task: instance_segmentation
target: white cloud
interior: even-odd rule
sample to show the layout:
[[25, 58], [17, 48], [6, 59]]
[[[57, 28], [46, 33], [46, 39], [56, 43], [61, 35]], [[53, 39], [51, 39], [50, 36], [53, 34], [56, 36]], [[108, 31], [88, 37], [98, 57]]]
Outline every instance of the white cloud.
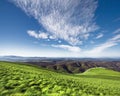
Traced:
[[61, 48], [65, 49], [72, 52], [81, 52], [81, 49], [80, 48], [76, 46], [64, 45], [52, 45], [52, 47]]
[[38, 34], [34, 31], [33, 30], [29, 30], [26, 32], [30, 35], [29, 36], [35, 37], [33, 38], [38, 38]]
[[93, 32], [98, 29], [98, 26], [95, 24], [94, 19], [95, 11], [97, 7], [97, 0], [12, 0], [14, 3], [28, 14], [34, 17], [47, 31], [50, 34], [54, 37], [58, 38], [56, 39], [61, 39], [66, 41], [70, 44], [72, 45], [76, 45], [81, 44], [82, 41], [87, 39], [89, 36], [90, 32]]
[[116, 45], [118, 45], [119, 42], [120, 44], [120, 34], [117, 35], [112, 38], [108, 40], [104, 43], [99, 45], [91, 50], [85, 52], [85, 53], [94, 54], [98, 54], [102, 52], [107, 49]]
[[97, 39], [102, 38], [104, 36], [102, 33], [100, 34], [95, 38]]
[[88, 39], [89, 35], [90, 34], [84, 34], [84, 38], [87, 39]]
[[108, 48], [116, 45], [116, 43], [111, 42], [108, 42], [104, 43], [96, 47], [89, 51], [86, 52], [93, 54], [97, 54], [102, 52], [106, 49]]
[[120, 28], [118, 29], [113, 32], [114, 34], [119, 33], [120, 33]]
[[110, 39], [110, 41], [118, 42], [120, 39], [120, 34], [117, 35]]
[[33, 30], [29, 30], [26, 32], [30, 35], [28, 36], [31, 36], [38, 39], [47, 39], [48, 38], [48, 34], [43, 32], [38, 31], [41, 33], [38, 33]]
[[56, 39], [56, 37], [54, 36], [49, 36], [49, 39]]
[[63, 41], [59, 40], [58, 43], [61, 43]]
[[41, 32], [43, 33], [39, 33], [38, 36], [39, 38], [43, 39], [47, 39], [48, 38], [48, 34]]

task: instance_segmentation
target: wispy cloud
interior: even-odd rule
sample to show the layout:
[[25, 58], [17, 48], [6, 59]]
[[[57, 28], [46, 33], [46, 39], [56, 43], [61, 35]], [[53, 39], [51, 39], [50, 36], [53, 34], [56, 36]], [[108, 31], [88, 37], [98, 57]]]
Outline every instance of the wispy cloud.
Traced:
[[48, 38], [48, 34], [44, 33], [39, 33], [39, 38], [47, 39]]
[[97, 54], [102, 52], [107, 49], [116, 45], [118, 45], [119, 42], [120, 44], [120, 34], [117, 35], [112, 38], [108, 40], [104, 43], [97, 46], [91, 50], [85, 52], [88, 53], [93, 54]]
[[113, 32], [114, 34], [119, 33], [120, 33], [120, 28], [118, 29]]
[[52, 47], [60, 48], [65, 49], [72, 52], [81, 52], [81, 49], [80, 48], [76, 46], [64, 45], [52, 45]]
[[99, 45], [91, 50], [89, 51], [85, 51], [92, 54], [97, 54], [102, 52], [106, 49], [116, 45], [118, 44], [114, 42], [115, 43], [111, 42], [107, 42], [105, 43], [104, 43], [100, 45]]
[[[97, 0], [12, 0], [14, 3], [28, 14], [34, 17], [45, 29], [50, 34], [54, 37], [67, 41], [68, 43], [72, 45], [76, 45], [81, 44], [82, 41], [87, 39], [89, 36], [90, 32], [93, 32], [98, 29], [98, 26], [95, 24], [94, 19], [95, 11], [97, 7]], [[31, 34], [35, 37], [37, 36], [34, 34], [35, 35]]]
[[120, 34], [119, 34], [115, 36], [108, 41], [112, 42], [119, 42], [120, 38]]
[[100, 34], [95, 38], [97, 39], [102, 38], [104, 36], [102, 33]]
[[31, 36], [37, 39], [48, 39], [48, 34], [43, 32], [40, 32], [38, 33], [33, 30], [29, 30], [26, 32], [30, 35], [28, 36]]

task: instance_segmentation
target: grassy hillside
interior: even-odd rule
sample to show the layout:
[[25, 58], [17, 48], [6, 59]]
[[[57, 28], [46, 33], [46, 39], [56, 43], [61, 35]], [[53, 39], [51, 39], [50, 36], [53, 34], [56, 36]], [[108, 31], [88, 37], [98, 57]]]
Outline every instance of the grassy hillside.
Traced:
[[0, 95], [3, 96], [18, 96], [16, 95], [23, 96], [66, 96], [91, 96], [98, 95], [102, 96], [104, 95], [111, 96], [109, 95], [116, 96], [120, 96], [120, 73], [118, 72], [113, 71], [104, 69], [102, 68], [91, 69], [82, 74], [76, 75], [61, 74], [59, 73], [54, 72], [33, 66], [23, 64], [6, 62], [0, 62]]
[[91, 68], [84, 72], [85, 73], [80, 74], [76, 74], [77, 76], [82, 77], [92, 78], [96, 78], [99, 79], [97, 78], [101, 79], [114, 80], [120, 80], [120, 72], [115, 71], [104, 68], [100, 67], [95, 67], [97, 68]]
[[107, 76], [105, 75], [109, 76], [107, 75], [112, 76], [119, 76], [120, 74], [120, 72], [115, 71], [104, 68], [100, 67], [96, 67], [98, 68], [93, 68], [89, 69], [81, 75], [102, 75], [105, 76], [103, 75]]

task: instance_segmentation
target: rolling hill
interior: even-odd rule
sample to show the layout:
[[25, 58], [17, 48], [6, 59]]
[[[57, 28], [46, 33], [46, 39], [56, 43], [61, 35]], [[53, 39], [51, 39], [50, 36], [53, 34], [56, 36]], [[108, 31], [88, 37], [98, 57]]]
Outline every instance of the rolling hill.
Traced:
[[70, 96], [92, 96], [97, 95], [104, 96], [102, 95], [113, 96], [120, 96], [120, 73], [115, 71], [102, 68], [92, 68], [88, 70], [83, 73], [79, 74], [74, 74], [58, 73], [36, 66], [30, 65], [23, 63], [4, 62], [0, 62], [0, 95], [3, 96], [27, 96]]
[[28, 64], [31, 64], [40, 66], [47, 69], [53, 70], [58, 72], [73, 73], [80, 73], [84, 72], [89, 69], [91, 68], [98, 67], [103, 67], [109, 69], [113, 69], [111, 70], [119, 71], [120, 73], [120, 61], [98, 61], [100, 60], [96, 61], [92, 60], [92, 61], [85, 60], [79, 61], [81, 60], [53, 60], [55, 61], [51, 60], [46, 61], [42, 60], [44, 61], [36, 62], [32, 61], [34, 62], [28, 62]]

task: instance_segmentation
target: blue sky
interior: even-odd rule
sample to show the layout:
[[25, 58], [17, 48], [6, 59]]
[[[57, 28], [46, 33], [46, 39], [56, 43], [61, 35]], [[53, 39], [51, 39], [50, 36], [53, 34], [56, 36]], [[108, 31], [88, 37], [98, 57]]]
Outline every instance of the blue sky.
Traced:
[[120, 57], [120, 4], [120, 0], [112, 1], [114, 0], [58, 0], [1, 0], [0, 3], [0, 56], [7, 55], [32, 56], [49, 57]]

